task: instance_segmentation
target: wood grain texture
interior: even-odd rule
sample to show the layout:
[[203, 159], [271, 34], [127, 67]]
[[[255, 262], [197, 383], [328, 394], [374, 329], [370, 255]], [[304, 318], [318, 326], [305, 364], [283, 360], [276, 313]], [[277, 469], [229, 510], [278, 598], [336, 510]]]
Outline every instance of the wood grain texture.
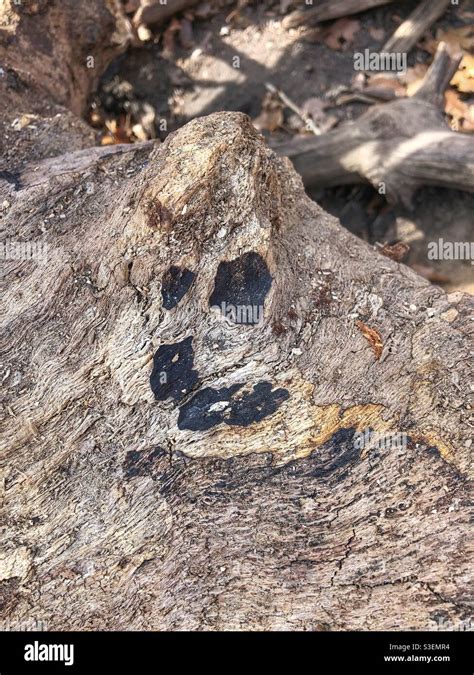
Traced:
[[19, 3], [9, 0], [5, 0], [0, 7], [0, 62], [5, 75], [0, 78], [0, 114], [10, 106], [12, 102], [28, 90], [31, 96], [25, 97], [29, 106], [21, 108], [21, 114], [28, 112], [35, 106], [37, 98], [46, 95], [50, 102], [64, 106], [80, 117], [87, 111], [88, 97], [97, 85], [100, 77], [113, 58], [125, 50], [131, 39], [131, 29], [120, 2], [116, 0], [91, 0], [79, 3], [74, 0], [63, 0], [59, 3], [48, 0], [23, 0]]
[[[1, 616], [8, 621], [43, 620], [50, 629], [247, 629], [338, 630], [436, 629], [441, 620], [459, 621], [470, 617], [467, 491], [471, 457], [469, 438], [469, 346], [472, 335], [472, 297], [459, 293], [448, 295], [354, 237], [304, 194], [302, 183], [289, 161], [272, 154], [244, 114], [222, 113], [191, 122], [160, 146], [149, 144], [123, 152], [104, 150], [37, 164], [38, 181], [28, 166], [15, 185], [0, 179], [11, 206], [4, 215], [2, 239], [46, 241], [49, 245], [47, 261], [5, 260], [1, 343], [3, 358], [1, 458], [3, 524], [0, 564]], [[263, 321], [249, 325], [224, 319], [208, 301], [218, 299], [263, 296]], [[370, 429], [382, 433], [407, 433], [406, 448], [357, 449], [353, 433]], [[154, 362], [167, 372], [171, 395], [149, 384]], [[357, 325], [357, 320], [380, 335], [383, 346], [380, 360]], [[186, 278], [185, 294], [176, 287]]]

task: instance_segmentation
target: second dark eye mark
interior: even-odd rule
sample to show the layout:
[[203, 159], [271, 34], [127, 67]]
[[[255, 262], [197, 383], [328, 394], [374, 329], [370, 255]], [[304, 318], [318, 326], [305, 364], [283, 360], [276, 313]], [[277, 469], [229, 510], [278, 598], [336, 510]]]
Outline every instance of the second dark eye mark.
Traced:
[[271, 287], [272, 279], [264, 259], [254, 251], [250, 251], [233, 260], [221, 262], [218, 267], [214, 283], [214, 288], [209, 300], [210, 307], [217, 307], [223, 315], [228, 316], [235, 323], [258, 324], [263, 317], [263, 308], [266, 297]]

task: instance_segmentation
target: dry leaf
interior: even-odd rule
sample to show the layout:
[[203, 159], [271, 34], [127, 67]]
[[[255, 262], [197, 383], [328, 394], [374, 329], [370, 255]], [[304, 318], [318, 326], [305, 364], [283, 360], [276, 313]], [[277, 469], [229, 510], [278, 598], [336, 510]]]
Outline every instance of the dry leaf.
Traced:
[[272, 110], [264, 111], [253, 121], [254, 126], [260, 131], [266, 130], [271, 132], [275, 131], [282, 126], [284, 119], [283, 111], [280, 109], [276, 109]]
[[459, 68], [451, 81], [451, 85], [455, 86], [460, 91], [464, 93], [474, 93], [474, 56], [468, 54], [464, 56], [459, 66]]
[[305, 39], [312, 42], [322, 42], [331, 49], [339, 51], [345, 49], [351, 45], [354, 39], [354, 35], [358, 32], [361, 26], [360, 21], [347, 18], [342, 18], [332, 23], [328, 28], [318, 28], [308, 31], [305, 35]]
[[457, 27], [459, 28], [451, 28], [445, 31], [439, 29], [436, 34], [436, 38], [438, 43], [442, 41], [448, 44], [451, 48], [464, 51], [469, 52], [474, 50], [474, 24]]
[[367, 340], [371, 346], [374, 352], [376, 359], [379, 360], [381, 356], [383, 348], [383, 344], [381, 336], [379, 332], [369, 327], [360, 320], [356, 320], [356, 325]]
[[101, 145], [109, 145], [127, 143], [131, 143], [132, 141], [133, 132], [131, 127], [130, 116], [121, 117], [117, 120], [114, 119], [105, 121], [105, 126], [109, 132], [101, 139]]
[[409, 97], [413, 96], [417, 91], [421, 85], [428, 69], [428, 64], [417, 63], [414, 67], [407, 68], [406, 72], [400, 74], [400, 80], [406, 87], [406, 95]]
[[406, 96], [406, 88], [398, 77], [391, 77], [381, 73], [368, 75], [366, 86], [363, 90], [365, 93], [369, 93], [367, 90], [377, 93], [377, 91], [393, 91], [396, 97], [402, 97]]
[[345, 49], [353, 43], [354, 36], [360, 29], [361, 25], [359, 21], [357, 20], [346, 18], [342, 18], [338, 20], [327, 29], [327, 33], [324, 39], [325, 44], [332, 49], [337, 50]]
[[472, 110], [470, 110], [470, 106], [462, 100], [457, 92], [451, 89], [445, 92], [445, 112], [452, 117], [453, 120], [452, 129], [457, 130], [463, 126], [462, 123], [464, 119], [470, 122], [474, 121], [472, 118]]
[[436, 38], [428, 37], [421, 40], [419, 44], [422, 49], [433, 55], [435, 54], [438, 46], [441, 41], [445, 42], [453, 53], [461, 51], [468, 53], [474, 49], [474, 26], [470, 25], [456, 28], [452, 28], [445, 31], [439, 28], [436, 34]]

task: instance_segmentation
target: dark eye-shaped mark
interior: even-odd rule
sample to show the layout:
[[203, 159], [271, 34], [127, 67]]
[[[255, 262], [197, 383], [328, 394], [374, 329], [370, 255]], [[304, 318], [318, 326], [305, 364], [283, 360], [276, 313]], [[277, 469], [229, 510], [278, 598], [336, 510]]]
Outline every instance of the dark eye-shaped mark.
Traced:
[[216, 275], [214, 289], [209, 300], [209, 306], [218, 307], [222, 313], [235, 323], [258, 324], [262, 319], [264, 301], [271, 287], [272, 279], [267, 266], [262, 257], [255, 252], [251, 251], [231, 261], [224, 261], [219, 264]]
[[190, 288], [196, 276], [194, 273], [186, 268], [182, 268], [175, 266], [171, 266], [163, 277], [162, 284], [163, 307], [169, 311], [178, 304]]
[[198, 380], [198, 372], [193, 370], [194, 354], [191, 336], [177, 343], [160, 346], [155, 354], [153, 369], [150, 379], [150, 384], [156, 400], [162, 401], [171, 398], [179, 401], [194, 387]]

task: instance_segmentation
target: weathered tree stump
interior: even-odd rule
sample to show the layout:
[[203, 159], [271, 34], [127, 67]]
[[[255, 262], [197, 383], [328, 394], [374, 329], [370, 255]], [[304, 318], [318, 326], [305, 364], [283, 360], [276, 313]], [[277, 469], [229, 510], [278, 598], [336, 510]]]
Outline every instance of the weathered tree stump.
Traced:
[[[2, 199], [9, 202], [3, 221], [9, 239], [47, 242], [42, 260], [5, 260], [2, 411], [3, 538], [0, 571], [3, 617], [12, 622], [40, 619], [51, 629], [428, 629], [468, 617], [467, 490], [470, 454], [468, 419], [470, 296], [445, 293], [354, 237], [307, 197], [289, 161], [270, 152], [243, 114], [222, 113], [192, 122], [162, 144], [86, 150], [27, 166], [15, 182], [1, 181]], [[380, 434], [406, 434], [404, 443], [377, 448], [369, 431]]]

